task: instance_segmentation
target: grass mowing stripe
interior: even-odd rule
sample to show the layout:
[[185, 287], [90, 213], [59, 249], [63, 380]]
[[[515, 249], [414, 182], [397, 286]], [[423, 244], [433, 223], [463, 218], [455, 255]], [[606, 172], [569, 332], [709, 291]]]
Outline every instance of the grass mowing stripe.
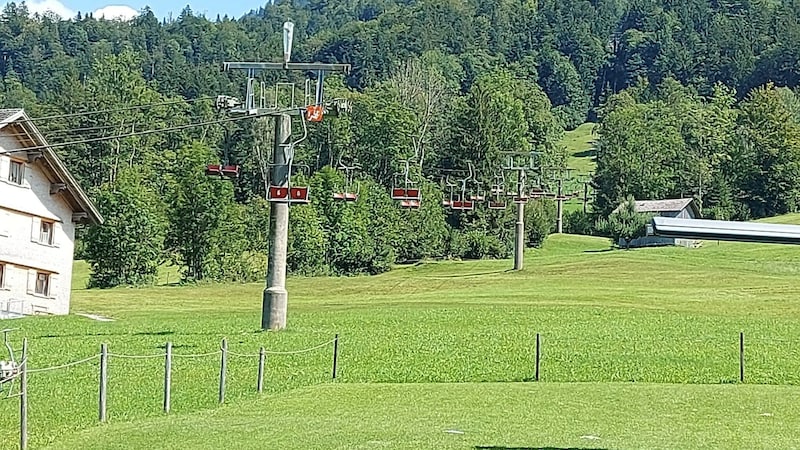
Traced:
[[88, 449], [143, 448], [227, 448], [250, 449], [265, 448], [341, 449], [364, 448], [504, 448], [623, 448], [627, 449], [738, 448], [790, 448], [800, 446], [800, 407], [796, 401], [800, 388], [780, 386], [668, 385], [601, 383], [466, 383], [462, 384], [331, 384], [302, 389], [214, 411], [91, 428], [52, 446], [53, 450], [79, 447]]

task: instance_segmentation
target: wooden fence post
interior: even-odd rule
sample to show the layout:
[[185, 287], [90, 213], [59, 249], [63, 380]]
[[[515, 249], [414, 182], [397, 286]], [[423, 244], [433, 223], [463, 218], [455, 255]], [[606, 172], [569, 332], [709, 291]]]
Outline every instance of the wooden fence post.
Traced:
[[339, 341], [338, 332], [335, 336], [334, 340], [333, 357], [333, 362], [332, 379], [336, 379], [337, 374], [338, 352], [338, 343]]
[[541, 349], [540, 334], [538, 333], [536, 334], [535, 351], [535, 381], [539, 382], [540, 378], [540, 369]]
[[227, 362], [227, 353], [228, 347], [226, 338], [222, 340], [221, 359], [220, 369], [219, 390], [219, 403], [224, 403], [225, 397], [226, 372]]
[[739, 338], [739, 376], [740, 382], [744, 383], [745, 377], [745, 371], [744, 348], [744, 333], [740, 331]]
[[27, 338], [23, 338], [22, 356], [20, 370], [20, 446], [21, 450], [26, 450], [28, 442], [27, 417], [27, 411], [28, 407], [27, 402], [27, 346], [28, 348]]
[[167, 341], [166, 346], [165, 364], [164, 387], [164, 401], [163, 408], [165, 413], [169, 413], [171, 406], [171, 377], [172, 355], [172, 343]]
[[100, 422], [105, 422], [107, 419], [107, 383], [108, 375], [107, 371], [108, 359], [108, 347], [106, 343], [101, 344], [100, 365], [99, 408], [99, 418]]
[[258, 373], [257, 378], [257, 392], [262, 394], [263, 388], [264, 369], [265, 361], [265, 350], [262, 346], [259, 351]]

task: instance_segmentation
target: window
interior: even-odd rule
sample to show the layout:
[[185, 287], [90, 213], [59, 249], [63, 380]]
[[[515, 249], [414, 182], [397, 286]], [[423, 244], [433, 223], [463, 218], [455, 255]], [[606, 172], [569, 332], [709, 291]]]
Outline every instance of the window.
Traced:
[[4, 264], [0, 264], [0, 289], [4, 289], [5, 287], [5, 275], [6, 271], [5, 267], [6, 267]]
[[19, 161], [11, 160], [10, 165], [8, 178], [10, 182], [15, 184], [22, 185], [24, 178], [24, 164]]
[[39, 242], [44, 244], [51, 245], [53, 244], [53, 232], [54, 226], [53, 222], [41, 221], [40, 231], [39, 238]]
[[45, 296], [49, 296], [50, 284], [50, 275], [46, 273], [41, 272], [37, 272], [36, 275], [35, 294]]

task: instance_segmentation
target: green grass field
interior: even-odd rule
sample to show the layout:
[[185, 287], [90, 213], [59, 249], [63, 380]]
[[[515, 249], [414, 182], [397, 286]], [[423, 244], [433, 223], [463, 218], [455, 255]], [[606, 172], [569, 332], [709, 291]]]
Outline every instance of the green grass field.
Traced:
[[598, 124], [587, 122], [572, 130], [565, 133], [560, 144], [566, 147], [568, 156], [568, 167], [574, 170], [573, 175], [584, 177], [595, 170], [595, 153], [594, 148], [596, 136], [594, 129]]
[[[568, 156], [567, 166], [573, 170], [570, 175], [578, 179], [585, 180], [590, 177], [590, 173], [594, 172], [596, 166], [594, 145], [597, 135], [594, 133], [595, 123], [587, 122], [575, 129], [565, 133], [560, 143], [566, 148]], [[564, 210], [568, 212], [583, 209], [583, 199], [573, 199], [564, 202]], [[582, 186], [579, 190], [583, 196]]]
[[[509, 272], [510, 261], [439, 262], [400, 267], [381, 276], [344, 278], [290, 278], [289, 330], [280, 333], [260, 332], [261, 284], [158, 286], [138, 289], [84, 290], [87, 268], [78, 263], [72, 311], [110, 316], [114, 322], [100, 322], [77, 315], [20, 319], [12, 322], [30, 342], [30, 368], [35, 369], [75, 361], [96, 353], [104, 341], [115, 355], [161, 355], [166, 340], [173, 342], [176, 355], [215, 352], [225, 336], [233, 353], [252, 354], [262, 345], [270, 350], [297, 350], [329, 341], [338, 332], [341, 338], [340, 377], [331, 382], [331, 345], [302, 355], [271, 355], [267, 361], [265, 394], [255, 394], [256, 357], [230, 357], [226, 406], [217, 406], [218, 356], [174, 360], [172, 414], [161, 413], [163, 359], [125, 359], [113, 356], [109, 360], [109, 424], [97, 425], [97, 360], [65, 370], [30, 375], [30, 448], [216, 448], [220, 446], [302, 448], [787, 448], [800, 446], [800, 415], [796, 406], [800, 382], [800, 259], [796, 247], [706, 242], [701, 249], [665, 248], [609, 252], [606, 239], [554, 234], [542, 250], [528, 250], [524, 272]], [[0, 448], [15, 448], [17, 415], [16, 400], [0, 400]], [[738, 332], [746, 335], [746, 385], [738, 384]], [[535, 333], [542, 335], [541, 382], [533, 382]], [[798, 222], [800, 215], [783, 219]]]
[[800, 391], [798, 387], [627, 384], [611, 383], [564, 384], [560, 383], [466, 383], [460, 384], [331, 384], [302, 388], [267, 400], [251, 401], [238, 406], [179, 416], [95, 427], [69, 437], [51, 449], [202, 448], [228, 448], [233, 440], [240, 449], [280, 448], [351, 449], [394, 448], [454, 449], [681, 448], [791, 448], [800, 442], [797, 431], [800, 408], [796, 400]]

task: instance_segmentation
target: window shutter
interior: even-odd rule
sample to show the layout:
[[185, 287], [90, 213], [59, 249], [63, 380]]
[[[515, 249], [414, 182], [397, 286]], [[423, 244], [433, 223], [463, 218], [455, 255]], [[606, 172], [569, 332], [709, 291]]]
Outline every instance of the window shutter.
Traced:
[[62, 225], [60, 222], [56, 222], [53, 224], [53, 228], [52, 233], [53, 233], [52, 240], [52, 245], [56, 247], [60, 247], [62, 233], [63, 231]]
[[32, 221], [31, 236], [31, 242], [40, 242], [41, 228], [41, 219], [37, 217], [33, 217]]
[[49, 276], [48, 291], [47, 296], [53, 299], [57, 298], [59, 293], [59, 278], [57, 274], [52, 274]]
[[27, 285], [27, 294], [31, 295], [35, 294], [37, 276], [37, 272], [34, 270], [30, 269], [28, 270]]

